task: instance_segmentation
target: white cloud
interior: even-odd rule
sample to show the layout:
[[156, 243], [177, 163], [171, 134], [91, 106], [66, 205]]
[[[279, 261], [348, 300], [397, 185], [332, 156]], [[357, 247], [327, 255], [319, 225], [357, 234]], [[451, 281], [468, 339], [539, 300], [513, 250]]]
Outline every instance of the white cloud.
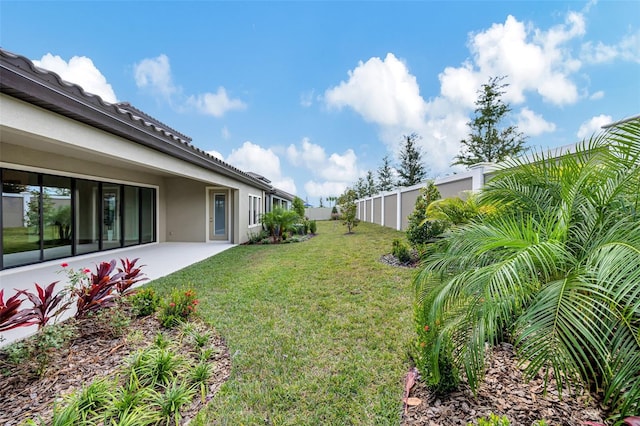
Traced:
[[[588, 10], [588, 6], [580, 12], [568, 11], [563, 22], [550, 28], [537, 28], [534, 24], [521, 21], [509, 15], [503, 23], [496, 23], [484, 30], [469, 35], [468, 41], [470, 57], [458, 66], [448, 66], [439, 74], [440, 88], [439, 96], [425, 100], [420, 94], [418, 82], [405, 63], [390, 53], [383, 60], [375, 56], [364, 62], [360, 61], [356, 67], [348, 72], [348, 79], [325, 91], [324, 100], [328, 107], [340, 109], [349, 106], [366, 121], [378, 124], [380, 137], [392, 153], [398, 154], [403, 135], [414, 131], [423, 137], [420, 143], [426, 164], [435, 176], [452, 171], [451, 163], [460, 150], [460, 140], [466, 138], [469, 132], [467, 125], [482, 84], [487, 83], [491, 77], [507, 76], [504, 101], [513, 105], [524, 104], [528, 96], [535, 95], [550, 104], [560, 106], [576, 103], [580, 98], [580, 91], [574, 80], [584, 64], [572, 54], [572, 45], [586, 34], [585, 14]], [[513, 118], [519, 122], [520, 130], [532, 136], [555, 131], [557, 126], [527, 108], [523, 108]], [[629, 39], [626, 44], [632, 44], [633, 40]], [[594, 94], [595, 99], [603, 94]]]
[[139, 63], [134, 65], [134, 73], [136, 84], [139, 88], [146, 88], [158, 94], [167, 99], [169, 99], [175, 94], [181, 91], [173, 82], [169, 59], [166, 55], [162, 54], [157, 57], [144, 59]]
[[274, 186], [287, 192], [295, 194], [296, 190], [295, 184], [291, 178], [282, 176], [279, 157], [270, 149], [266, 149], [247, 140], [240, 148], [232, 150], [226, 161], [236, 167], [242, 170], [259, 174], [270, 180]]
[[186, 97], [182, 96], [182, 88], [174, 83], [169, 59], [166, 55], [162, 54], [155, 58], [147, 58], [134, 65], [134, 73], [136, 84], [139, 88], [149, 89], [154, 95], [159, 96], [180, 111], [189, 111], [187, 107], [194, 108], [200, 113], [220, 118], [228, 111], [246, 109], [247, 105], [239, 99], [233, 99], [229, 97], [225, 88], [220, 86], [215, 93], [207, 92]]
[[231, 134], [227, 126], [223, 126], [223, 127], [221, 130], [221, 135], [223, 139], [227, 140], [230, 138]]
[[346, 187], [353, 184], [360, 175], [357, 163], [357, 157], [353, 149], [348, 149], [342, 154], [334, 153], [327, 155], [325, 149], [321, 146], [313, 143], [307, 138], [303, 138], [299, 146], [292, 144], [286, 149], [287, 158], [292, 165], [307, 169], [313, 178], [304, 185], [309, 196], [333, 196], [340, 195]]
[[503, 24], [494, 24], [487, 30], [471, 36], [470, 47], [481, 82], [486, 82], [490, 76], [507, 75], [510, 86], [506, 89], [505, 101], [517, 104], [525, 101], [525, 91], [536, 91], [544, 100], [557, 105], [571, 104], [578, 100], [578, 89], [568, 76], [579, 70], [581, 63], [573, 58], [564, 45], [573, 39], [582, 36], [585, 31], [584, 19], [580, 13], [569, 12], [564, 23], [553, 27], [546, 31], [520, 21], [510, 15]]
[[238, 99], [230, 99], [224, 87], [219, 87], [217, 93], [206, 93], [189, 97], [188, 104], [195, 106], [199, 112], [207, 115], [211, 115], [218, 118], [223, 116], [226, 112], [234, 110], [243, 110], [247, 107], [245, 103]]
[[518, 113], [517, 124], [518, 130], [527, 136], [537, 136], [543, 133], [552, 132], [556, 130], [556, 124], [547, 121], [540, 115], [525, 107]]
[[315, 91], [313, 88], [311, 91], [305, 92], [300, 95], [300, 105], [304, 107], [309, 107], [313, 104], [313, 100], [315, 95]]
[[333, 153], [328, 157], [324, 149], [319, 145], [311, 143], [308, 138], [304, 138], [299, 148], [292, 144], [287, 148], [287, 157], [292, 164], [298, 166], [302, 166], [309, 170], [314, 176], [329, 180], [346, 182], [350, 183], [358, 179], [359, 173], [357, 166], [357, 157], [355, 153], [352, 149], [347, 149], [343, 154]]
[[388, 53], [384, 60], [377, 57], [370, 58], [366, 63], [360, 62], [356, 68], [348, 73], [349, 79], [330, 89], [325, 92], [324, 98], [328, 106], [340, 109], [346, 106], [350, 107], [358, 113], [367, 121], [386, 126], [398, 126], [413, 127], [418, 125], [424, 119], [425, 103], [419, 92], [419, 88], [415, 76], [411, 75], [405, 64], [395, 57], [392, 53]]
[[577, 137], [582, 140], [591, 136], [595, 133], [602, 131], [602, 126], [613, 122], [612, 117], [607, 115], [601, 114], [593, 117], [589, 120], [582, 123], [577, 133]]
[[331, 181], [319, 182], [311, 180], [304, 184], [304, 188], [306, 193], [309, 197], [318, 197], [337, 196], [341, 195], [345, 191], [349, 184], [344, 182], [335, 182]]
[[590, 95], [589, 99], [592, 100], [598, 100], [604, 98], [605, 94], [605, 92], [603, 91], [598, 91]]
[[105, 101], [111, 103], [117, 103], [117, 98], [113, 89], [104, 76], [95, 66], [92, 60], [84, 56], [73, 56], [67, 64], [60, 56], [55, 56], [50, 53], [48, 53], [39, 60], [34, 60], [33, 63], [38, 67], [52, 71], [56, 73], [64, 80], [81, 86], [85, 92], [100, 96]]
[[594, 43], [591, 41], [584, 43], [581, 50], [581, 57], [584, 61], [595, 64], [602, 63], [611, 62], [617, 59], [633, 62], [640, 63], [640, 29], [634, 33], [629, 34], [624, 37], [617, 43], [612, 45], [608, 45], [601, 42]]

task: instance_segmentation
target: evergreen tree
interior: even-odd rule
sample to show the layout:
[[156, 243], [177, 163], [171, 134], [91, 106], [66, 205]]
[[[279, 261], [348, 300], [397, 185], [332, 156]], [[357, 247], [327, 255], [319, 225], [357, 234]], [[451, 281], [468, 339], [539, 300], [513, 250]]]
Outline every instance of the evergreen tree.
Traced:
[[367, 173], [366, 180], [366, 195], [369, 196], [375, 195], [377, 191], [377, 187], [374, 180], [373, 173], [370, 169]]
[[525, 139], [515, 125], [500, 129], [499, 124], [511, 110], [510, 106], [504, 103], [501, 98], [504, 93], [504, 89], [509, 84], [500, 84], [505, 77], [491, 77], [488, 84], [483, 84], [476, 101], [475, 118], [468, 123], [471, 131], [467, 138], [461, 141], [463, 147], [459, 155], [455, 157], [454, 165], [460, 164], [469, 166], [481, 162], [499, 162], [523, 152]]
[[395, 186], [393, 171], [390, 159], [388, 154], [383, 159], [383, 164], [379, 167], [377, 171], [378, 177], [378, 186], [377, 188], [379, 192], [384, 192], [392, 190]]
[[358, 199], [367, 197], [367, 186], [366, 182], [364, 178], [360, 177], [356, 183], [355, 184], [353, 189], [356, 194]]
[[403, 140], [404, 144], [400, 153], [400, 158], [401, 162], [398, 171], [400, 177], [399, 184], [401, 186], [411, 186], [420, 183], [426, 176], [426, 169], [422, 162], [422, 154], [417, 142], [421, 137], [415, 133], [403, 136]]

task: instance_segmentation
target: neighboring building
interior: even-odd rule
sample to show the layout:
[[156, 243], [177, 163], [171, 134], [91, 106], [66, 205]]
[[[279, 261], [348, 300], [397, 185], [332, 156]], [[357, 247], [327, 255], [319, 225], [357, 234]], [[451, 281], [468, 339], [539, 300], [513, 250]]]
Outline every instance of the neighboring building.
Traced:
[[191, 139], [126, 103], [109, 104], [78, 86], [61, 80], [57, 74], [37, 68], [26, 58], [0, 49], [0, 165], [2, 242], [0, 269], [128, 246], [159, 242], [198, 242], [221, 241], [244, 243], [249, 233], [260, 227], [260, 215], [275, 205], [289, 206], [294, 196], [272, 187], [269, 181], [245, 172], [209, 155], [191, 143]]

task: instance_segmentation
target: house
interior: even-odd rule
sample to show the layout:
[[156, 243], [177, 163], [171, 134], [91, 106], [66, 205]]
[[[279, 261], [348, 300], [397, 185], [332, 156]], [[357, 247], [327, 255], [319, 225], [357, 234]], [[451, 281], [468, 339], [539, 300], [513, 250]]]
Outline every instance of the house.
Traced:
[[275, 205], [290, 206], [293, 196], [272, 186], [268, 180], [238, 169], [206, 153], [194, 145], [190, 138], [126, 103], [107, 103], [98, 96], [85, 92], [80, 86], [63, 81], [57, 74], [38, 68], [25, 57], [0, 49], [0, 182], [2, 186], [0, 270], [95, 252], [145, 244], [168, 242], [209, 242], [222, 241], [239, 244], [246, 241], [249, 234], [260, 229], [260, 215]]

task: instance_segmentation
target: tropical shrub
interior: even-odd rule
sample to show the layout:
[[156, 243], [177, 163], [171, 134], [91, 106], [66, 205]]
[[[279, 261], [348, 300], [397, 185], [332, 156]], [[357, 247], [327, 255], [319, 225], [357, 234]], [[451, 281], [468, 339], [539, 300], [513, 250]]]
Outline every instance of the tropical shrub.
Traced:
[[452, 228], [435, 252], [430, 254], [416, 280], [418, 326], [438, 324], [432, 345], [425, 345], [419, 357], [426, 359], [435, 383], [442, 374], [431, 371], [440, 368], [441, 348], [451, 345], [446, 351], [454, 366], [463, 371], [472, 389], [477, 389], [484, 367], [485, 345], [509, 338], [515, 345], [519, 356], [525, 361], [525, 375], [530, 378], [542, 370], [545, 380], [555, 376], [559, 393], [566, 386], [581, 384], [599, 395], [618, 418], [640, 411], [640, 226], [637, 207], [640, 202], [640, 120], [636, 119], [592, 137], [578, 146], [576, 153], [557, 158], [542, 153], [534, 155], [533, 161], [513, 160], [490, 181], [477, 201], [479, 207], [491, 207], [497, 214], [483, 215], [466, 225]]
[[80, 279], [77, 287], [73, 287], [71, 291], [76, 298], [76, 318], [80, 318], [87, 315], [90, 312], [105, 307], [113, 306], [117, 295], [114, 291], [118, 283], [124, 275], [121, 271], [113, 275], [112, 273], [117, 265], [115, 259], [110, 262], [102, 262], [96, 266], [96, 273], [89, 275], [88, 279]]
[[311, 234], [315, 235], [317, 231], [317, 225], [316, 220], [311, 220], [309, 223], [309, 230]]
[[64, 302], [67, 296], [67, 291], [54, 292], [57, 282], [53, 282], [45, 288], [36, 283], [34, 284], [38, 293], [22, 290], [18, 291], [17, 294], [25, 296], [32, 304], [32, 308], [26, 310], [32, 313], [31, 318], [27, 325], [37, 324], [39, 329], [47, 325], [50, 319], [57, 317], [60, 313], [69, 308], [71, 301]]
[[261, 220], [264, 228], [269, 234], [273, 238], [274, 242], [280, 242], [283, 238], [286, 238], [286, 233], [291, 231], [296, 223], [300, 220], [300, 216], [294, 211], [290, 210], [286, 210], [280, 207], [275, 207], [273, 210], [267, 213], [263, 214]]
[[440, 194], [433, 181], [429, 181], [426, 186], [420, 190], [420, 194], [416, 200], [414, 211], [408, 216], [408, 224], [406, 232], [407, 239], [414, 248], [419, 249], [426, 243], [433, 242], [435, 238], [443, 233], [446, 229], [446, 224], [438, 220], [429, 220], [427, 217], [427, 209], [431, 203], [440, 198]]
[[397, 258], [400, 262], [405, 263], [409, 262], [411, 259], [411, 254], [410, 250], [408, 246], [405, 242], [397, 238], [392, 241], [392, 252], [393, 256]]
[[136, 316], [148, 316], [155, 313], [160, 305], [161, 300], [153, 288], [148, 287], [139, 290], [129, 297], [128, 299], [131, 304], [133, 311]]
[[128, 258], [120, 259], [122, 267], [117, 270], [121, 274], [120, 279], [115, 286], [117, 293], [122, 296], [130, 292], [133, 285], [142, 281], [148, 280], [148, 278], [144, 278], [141, 269], [144, 265], [136, 267], [136, 264], [139, 258], [134, 259], [130, 261]]
[[32, 321], [35, 316], [34, 310], [26, 309], [19, 310], [20, 307], [24, 300], [19, 298], [20, 294], [16, 294], [4, 301], [4, 289], [0, 289], [0, 331], [7, 331], [15, 328], [32, 325]]
[[168, 302], [165, 302], [162, 307], [159, 316], [159, 320], [163, 327], [170, 328], [174, 327], [185, 321], [194, 313], [199, 302], [197, 299], [194, 291], [190, 289], [185, 291], [177, 290], [177, 289], [172, 292]]

